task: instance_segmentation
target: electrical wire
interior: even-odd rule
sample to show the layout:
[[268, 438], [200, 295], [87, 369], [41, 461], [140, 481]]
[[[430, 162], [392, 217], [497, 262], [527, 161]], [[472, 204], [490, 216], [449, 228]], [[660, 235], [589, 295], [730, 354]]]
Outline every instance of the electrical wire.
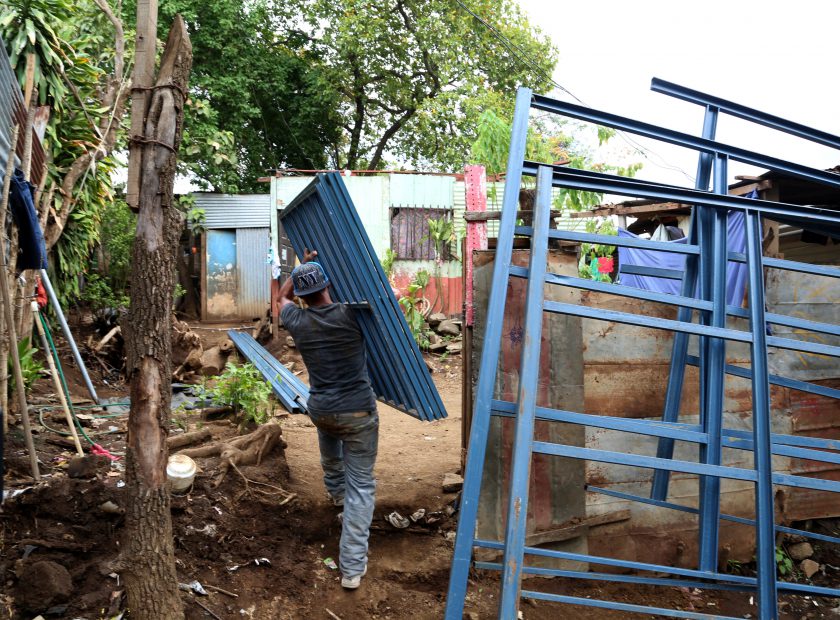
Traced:
[[[511, 41], [495, 27], [473, 11], [461, 0], [455, 0], [456, 4], [489, 30], [502, 44], [521, 64], [537, 73], [556, 88], [565, 93], [579, 103], [587, 107], [592, 107], [555, 80], [537, 65], [535, 61], [529, 58], [526, 51]], [[663, 169], [678, 172], [694, 183], [696, 178], [678, 166], [668, 163], [666, 159], [653, 150], [640, 144], [620, 131], [616, 131], [617, 135], [632, 147], [635, 151], [646, 159], [653, 165]], [[658, 158], [662, 163], [658, 163], [651, 158], [648, 153]]]

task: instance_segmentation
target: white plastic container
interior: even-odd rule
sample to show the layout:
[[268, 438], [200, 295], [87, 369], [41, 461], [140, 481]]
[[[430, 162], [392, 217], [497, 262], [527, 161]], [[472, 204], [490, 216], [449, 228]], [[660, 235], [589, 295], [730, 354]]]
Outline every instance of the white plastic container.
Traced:
[[172, 492], [178, 494], [184, 493], [189, 490], [193, 483], [197, 469], [196, 463], [190, 457], [181, 454], [177, 454], [169, 457], [166, 470], [169, 483], [170, 483]]

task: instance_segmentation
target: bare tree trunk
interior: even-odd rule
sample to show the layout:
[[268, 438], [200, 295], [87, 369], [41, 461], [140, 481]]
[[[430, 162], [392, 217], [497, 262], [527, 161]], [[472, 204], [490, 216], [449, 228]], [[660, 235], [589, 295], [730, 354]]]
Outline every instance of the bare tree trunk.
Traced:
[[193, 51], [183, 20], [178, 15], [171, 28], [157, 80], [150, 98], [143, 135], [131, 137], [135, 145], [130, 157], [141, 156], [137, 229], [133, 252], [131, 289], [132, 299], [127, 319], [122, 326], [127, 350], [127, 371], [131, 383], [126, 468], [128, 497], [122, 562], [130, 616], [139, 620], [183, 619], [183, 611], [178, 592], [168, 492], [166, 485], [167, 439], [171, 396], [171, 345], [170, 332], [173, 298], [175, 259], [182, 222], [181, 214], [171, 205], [178, 149], [182, 137], [183, 108]]

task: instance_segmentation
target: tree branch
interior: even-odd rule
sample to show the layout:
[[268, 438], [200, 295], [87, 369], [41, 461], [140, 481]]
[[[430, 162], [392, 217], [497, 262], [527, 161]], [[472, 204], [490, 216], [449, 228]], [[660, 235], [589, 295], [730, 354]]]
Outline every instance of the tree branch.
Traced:
[[388, 142], [404, 125], [416, 112], [416, 108], [410, 108], [399, 118], [383, 133], [382, 137], [377, 143], [376, 149], [373, 156], [370, 161], [369, 166], [370, 170], [375, 170], [381, 161], [384, 150]]

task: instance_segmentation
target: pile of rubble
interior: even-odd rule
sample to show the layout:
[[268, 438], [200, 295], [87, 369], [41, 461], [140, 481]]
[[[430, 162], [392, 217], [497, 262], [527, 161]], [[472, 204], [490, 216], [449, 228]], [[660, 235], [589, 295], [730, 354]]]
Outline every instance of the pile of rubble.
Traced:
[[458, 318], [451, 319], [446, 317], [444, 313], [435, 313], [428, 316], [426, 321], [428, 325], [429, 352], [441, 354], [445, 352], [452, 354], [459, 354], [462, 349], [462, 320]]

